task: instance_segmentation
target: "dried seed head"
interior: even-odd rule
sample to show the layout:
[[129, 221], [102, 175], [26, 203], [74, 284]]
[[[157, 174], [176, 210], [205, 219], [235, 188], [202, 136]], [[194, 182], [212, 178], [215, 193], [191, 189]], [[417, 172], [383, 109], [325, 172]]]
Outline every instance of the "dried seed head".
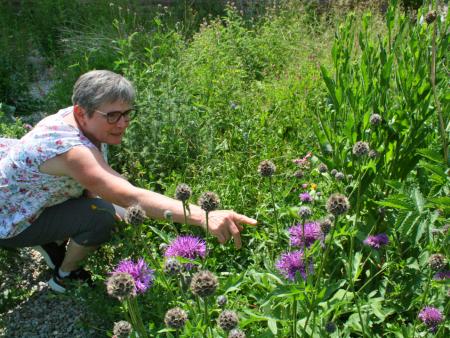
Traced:
[[135, 283], [133, 278], [130, 274], [126, 273], [113, 273], [107, 280], [107, 293], [111, 296], [121, 301], [127, 299], [134, 297], [136, 294]]
[[435, 254], [431, 255], [428, 261], [428, 263], [431, 269], [435, 270], [439, 270], [444, 268], [446, 265], [446, 260], [444, 255], [440, 254]]
[[165, 252], [168, 246], [169, 245], [165, 243], [161, 243], [159, 246], [159, 250], [162, 252]]
[[113, 330], [113, 334], [118, 338], [127, 338], [130, 336], [132, 329], [132, 327], [130, 323], [122, 320], [123, 321], [115, 322], [114, 325]]
[[237, 327], [239, 320], [238, 316], [234, 311], [226, 310], [219, 315], [218, 320], [218, 325], [225, 331], [229, 331]]
[[324, 173], [328, 171], [328, 168], [326, 164], [322, 163], [320, 163], [318, 167], [318, 171], [321, 173]]
[[263, 177], [270, 177], [274, 174], [276, 170], [276, 166], [275, 165], [272, 161], [268, 160], [264, 160], [259, 164], [258, 169], [258, 173]]
[[370, 117], [369, 121], [372, 126], [376, 126], [380, 125], [382, 121], [382, 117], [378, 114], [372, 114]]
[[336, 169], [332, 169], [330, 172], [331, 175], [334, 176], [336, 175], [338, 171]]
[[355, 143], [353, 147], [353, 153], [356, 157], [360, 157], [366, 155], [369, 151], [369, 146], [367, 142], [361, 141], [359, 141]]
[[298, 170], [294, 173], [294, 177], [298, 178], [299, 179], [303, 178], [304, 176], [304, 172], [302, 170]]
[[190, 197], [192, 193], [192, 191], [190, 187], [186, 184], [184, 183], [182, 183], [178, 185], [175, 191], [175, 198], [184, 202], [185, 201], [187, 201]]
[[450, 224], [445, 224], [442, 228], [442, 233], [445, 235], [447, 235], [449, 231], [450, 227]]
[[190, 287], [193, 294], [203, 298], [212, 295], [215, 291], [218, 286], [218, 279], [214, 274], [209, 271], [205, 270], [206, 271], [200, 271], [194, 274], [191, 281]]
[[335, 175], [335, 178], [337, 181], [341, 181], [345, 179], [345, 175], [341, 172], [337, 172]]
[[146, 214], [142, 207], [138, 205], [134, 205], [128, 208], [127, 207], [124, 217], [125, 222], [129, 224], [137, 226], [142, 224], [146, 218]]
[[182, 270], [182, 265], [176, 258], [170, 257], [165, 261], [164, 266], [164, 272], [171, 275], [178, 275]]
[[171, 210], [165, 210], [163, 216], [164, 214], [164, 217], [167, 221], [172, 222], [173, 220], [173, 214]]
[[200, 197], [198, 201], [198, 203], [203, 210], [207, 212], [209, 212], [215, 210], [219, 207], [220, 201], [218, 195], [213, 192], [204, 192]]
[[368, 152], [368, 157], [372, 159], [374, 159], [378, 157], [379, 155], [377, 151], [372, 149]]
[[244, 332], [242, 330], [238, 329], [232, 329], [229, 333], [228, 338], [246, 338], [246, 336]]
[[426, 20], [427, 24], [429, 24], [433, 23], [436, 19], [437, 18], [437, 14], [435, 10], [431, 10], [433, 11], [428, 12], [425, 17], [425, 22]]
[[337, 216], [341, 215], [345, 213], [349, 210], [350, 206], [349, 202], [346, 196], [343, 195], [338, 193], [335, 193], [330, 196], [328, 200], [326, 205], [327, 211], [335, 216]]
[[353, 175], [352, 174], [348, 174], [347, 176], [347, 180], [349, 181], [353, 180]]
[[188, 318], [187, 313], [183, 310], [180, 308], [176, 307], [171, 309], [170, 309], [166, 312], [164, 320], [165, 324], [169, 327], [177, 330], [183, 328]]
[[325, 326], [325, 330], [329, 333], [334, 333], [336, 330], [336, 324], [333, 322], [327, 322]]
[[217, 299], [217, 303], [220, 307], [224, 307], [227, 303], [227, 297], [224, 295], [219, 295]]
[[326, 218], [321, 221], [320, 222], [320, 227], [323, 234], [325, 235], [329, 233], [333, 224], [333, 222], [328, 218]]
[[301, 206], [299, 209], [298, 214], [301, 218], [305, 219], [311, 216], [312, 214], [312, 212], [310, 208], [306, 206]]

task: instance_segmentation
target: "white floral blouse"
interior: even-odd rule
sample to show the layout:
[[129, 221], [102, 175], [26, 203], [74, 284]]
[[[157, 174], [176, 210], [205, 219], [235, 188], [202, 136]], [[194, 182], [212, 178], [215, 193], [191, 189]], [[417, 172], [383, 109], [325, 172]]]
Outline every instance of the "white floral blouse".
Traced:
[[46, 208], [63, 202], [71, 198], [81, 197], [84, 188], [72, 178], [65, 176], [54, 176], [39, 172], [40, 165], [47, 160], [66, 152], [75, 146], [85, 146], [91, 148], [96, 146], [84, 136], [81, 131], [66, 123], [62, 118], [72, 111], [74, 107], [68, 107], [53, 115], [47, 117], [41, 121], [29, 132], [19, 140], [0, 138], [0, 238], [10, 238], [18, 234], [28, 227], [42, 212]]

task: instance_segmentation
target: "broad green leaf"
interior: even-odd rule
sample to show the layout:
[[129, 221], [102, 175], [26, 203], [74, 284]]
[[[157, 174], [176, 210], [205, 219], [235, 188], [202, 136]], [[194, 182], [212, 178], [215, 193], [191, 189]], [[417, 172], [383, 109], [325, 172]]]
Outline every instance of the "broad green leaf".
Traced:
[[271, 318], [269, 318], [267, 322], [268, 324], [268, 326], [272, 333], [276, 336], [278, 331], [277, 328], [277, 323], [275, 319]]

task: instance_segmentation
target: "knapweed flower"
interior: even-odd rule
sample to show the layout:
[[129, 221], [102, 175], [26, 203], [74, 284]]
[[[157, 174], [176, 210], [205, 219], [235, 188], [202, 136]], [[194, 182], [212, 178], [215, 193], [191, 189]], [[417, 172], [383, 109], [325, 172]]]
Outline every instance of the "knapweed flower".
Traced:
[[300, 251], [295, 251], [283, 253], [280, 258], [276, 263], [276, 267], [283, 276], [290, 280], [295, 281], [296, 277], [299, 276], [306, 280], [307, 274], [304, 261], [304, 256], [303, 251], [299, 250]]
[[441, 272], [437, 272], [433, 277], [434, 280], [436, 280], [440, 281], [450, 279], [450, 271], [439, 271]]
[[298, 211], [298, 214], [301, 218], [306, 219], [312, 215], [312, 212], [310, 208], [306, 206], [301, 206]]
[[225, 310], [219, 315], [218, 320], [218, 325], [225, 331], [229, 331], [237, 327], [239, 322], [239, 318], [237, 314], [233, 311], [229, 310]]
[[440, 310], [436, 308], [427, 306], [419, 313], [418, 318], [429, 328], [431, 332], [435, 332], [437, 330], [437, 326], [443, 321], [443, 316]]
[[198, 203], [203, 210], [207, 212], [209, 212], [215, 210], [219, 207], [220, 201], [218, 195], [213, 192], [204, 192], [200, 197], [198, 201]]
[[320, 163], [318, 167], [318, 171], [321, 173], [324, 173], [328, 171], [328, 168], [326, 164], [322, 163]]
[[301, 202], [307, 203], [311, 203], [313, 200], [312, 196], [307, 192], [304, 192], [299, 194], [299, 199], [300, 197]]
[[122, 260], [113, 272], [113, 274], [122, 273], [127, 273], [133, 277], [135, 285], [135, 289], [136, 293], [144, 293], [153, 283], [154, 275], [154, 271], [150, 269], [144, 259], [140, 258], [136, 263], [132, 260]]
[[213, 294], [218, 286], [218, 280], [216, 276], [210, 271], [204, 270], [205, 271], [200, 271], [194, 274], [191, 281], [190, 288], [193, 294], [203, 298], [209, 296]]
[[228, 301], [226, 296], [224, 295], [219, 295], [217, 299], [217, 303], [220, 307], [224, 307], [227, 303]]
[[182, 309], [178, 307], [174, 307], [176, 308], [169, 309], [166, 313], [164, 319], [165, 324], [169, 327], [177, 330], [183, 328], [188, 318], [187, 313]]
[[263, 177], [270, 177], [274, 174], [276, 170], [276, 166], [275, 165], [272, 161], [268, 160], [264, 160], [259, 164], [258, 169], [258, 173]]
[[126, 321], [122, 320], [123, 321], [116, 322], [114, 323], [113, 332], [114, 336], [118, 338], [127, 338], [130, 336], [132, 329], [132, 327], [130, 323]]
[[309, 184], [306, 183], [302, 184], [302, 188], [305, 189], [309, 188], [308, 187], [308, 185]]
[[345, 177], [344, 173], [340, 172], [338, 172], [335, 174], [335, 178], [337, 181], [341, 181], [345, 179]]
[[357, 157], [360, 157], [366, 155], [369, 151], [369, 145], [367, 142], [361, 141], [359, 141], [355, 143], [352, 150], [353, 154]]
[[312, 154], [313, 153], [309, 152], [305, 155], [305, 157], [297, 159], [294, 159], [293, 162], [301, 168], [303, 168], [307, 169], [310, 167], [310, 163], [309, 160], [311, 156], [312, 158]]
[[[175, 238], [167, 248], [165, 252], [165, 257], [182, 257], [188, 259], [204, 258], [206, 255], [206, 244], [204, 240], [198, 237], [186, 235], [187, 236], [179, 236]], [[194, 266], [188, 263], [184, 265], [186, 269], [190, 269]]]
[[168, 258], [167, 258], [164, 264], [164, 272], [171, 275], [178, 275], [182, 270], [182, 264], [174, 257], [170, 257]]
[[380, 233], [380, 234], [368, 236], [363, 242], [364, 244], [369, 246], [375, 249], [379, 249], [383, 246], [387, 245], [389, 243], [389, 239], [387, 235], [383, 233]]
[[429, 257], [428, 263], [431, 269], [435, 270], [439, 270], [444, 268], [446, 265], [446, 260], [444, 255], [440, 254], [434, 254]]
[[107, 293], [111, 296], [118, 299], [120, 301], [122, 301], [136, 296], [136, 292], [135, 283], [133, 278], [130, 274], [126, 273], [114, 273], [108, 278], [106, 283], [107, 289]]
[[[316, 240], [323, 239], [323, 234], [321, 230], [320, 223], [316, 222], [309, 222], [311, 223], [306, 223], [302, 226], [300, 223], [293, 227], [289, 228], [290, 238], [290, 245], [298, 247], [303, 247], [303, 241], [307, 247], [311, 246]], [[303, 232], [303, 226], [304, 228], [304, 235]]]
[[184, 202], [188, 200], [190, 197], [192, 193], [192, 191], [190, 187], [186, 184], [184, 183], [182, 183], [178, 185], [175, 191], [175, 197], [176, 199]]
[[376, 126], [380, 125], [382, 121], [382, 117], [378, 114], [372, 114], [369, 119], [370, 124], [375, 127]]
[[234, 329], [229, 332], [228, 338], [246, 338], [245, 332], [239, 329]]
[[146, 218], [146, 214], [142, 207], [138, 205], [134, 205], [126, 209], [124, 217], [125, 222], [129, 224], [137, 226], [142, 224]]
[[338, 193], [335, 193], [330, 196], [328, 200], [326, 205], [327, 211], [335, 216], [337, 216], [341, 215], [345, 213], [349, 210], [350, 206], [349, 202], [346, 196], [343, 195]]
[[302, 170], [298, 170], [294, 173], [294, 177], [298, 178], [299, 179], [303, 178], [304, 176], [304, 172]]
[[377, 158], [379, 154], [378, 153], [376, 150], [371, 149], [368, 153], [368, 157], [372, 159], [373, 159]]

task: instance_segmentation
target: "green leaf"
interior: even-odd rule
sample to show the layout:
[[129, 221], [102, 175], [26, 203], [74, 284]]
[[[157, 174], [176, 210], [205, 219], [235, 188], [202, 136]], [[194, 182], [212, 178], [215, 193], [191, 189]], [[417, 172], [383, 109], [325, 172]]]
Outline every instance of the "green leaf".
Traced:
[[277, 321], [275, 319], [271, 318], [269, 318], [267, 322], [268, 326], [272, 333], [276, 336], [278, 331], [277, 328]]

